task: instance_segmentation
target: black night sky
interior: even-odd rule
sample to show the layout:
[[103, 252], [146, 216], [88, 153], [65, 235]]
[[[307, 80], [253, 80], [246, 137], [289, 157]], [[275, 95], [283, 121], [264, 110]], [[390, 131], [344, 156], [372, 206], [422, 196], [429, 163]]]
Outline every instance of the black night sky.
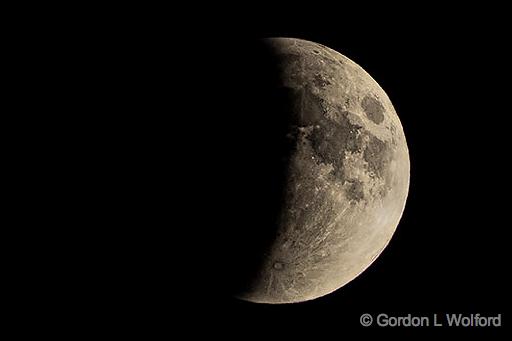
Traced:
[[[100, 85], [112, 90], [110, 102], [120, 103], [115, 115], [102, 123], [116, 133], [109, 141], [109, 178], [119, 200], [112, 206], [124, 224], [102, 233], [107, 240], [117, 241], [101, 271], [106, 287], [98, 290], [103, 313], [124, 317], [119, 320], [145, 322], [154, 327], [185, 328], [192, 336], [204, 329], [214, 335], [231, 335], [243, 338], [248, 334], [272, 335], [270, 330], [289, 336], [330, 334], [341, 340], [343, 330], [363, 330], [358, 321], [362, 313], [414, 314], [419, 315], [455, 313], [505, 314], [509, 255], [505, 235], [510, 224], [502, 218], [508, 211], [508, 138], [506, 118], [509, 114], [504, 55], [505, 44], [500, 27], [483, 29], [476, 24], [456, 25], [445, 17], [442, 25], [430, 20], [414, 26], [411, 20], [393, 30], [354, 34], [354, 26], [298, 24], [266, 25], [264, 16], [250, 24], [238, 19], [224, 27], [216, 20], [197, 21], [198, 33], [191, 28], [169, 29], [165, 22], [154, 22], [143, 29], [119, 30], [105, 38], [101, 54], [111, 82]], [[261, 305], [239, 301], [226, 295], [226, 280], [244, 269], [236, 259], [229, 260], [225, 246], [230, 243], [229, 232], [264, 214], [248, 206], [267, 199], [256, 196], [247, 199], [247, 185], [258, 194], [249, 152], [260, 146], [257, 127], [267, 123], [254, 114], [255, 103], [246, 103], [244, 94], [255, 91], [256, 85], [244, 81], [245, 74], [258, 72], [258, 61], [240, 47], [253, 39], [276, 36], [300, 38], [320, 43], [338, 51], [363, 67], [388, 94], [401, 120], [408, 143], [411, 162], [410, 190], [403, 217], [388, 247], [366, 271], [338, 291], [310, 302], [287, 305]]]

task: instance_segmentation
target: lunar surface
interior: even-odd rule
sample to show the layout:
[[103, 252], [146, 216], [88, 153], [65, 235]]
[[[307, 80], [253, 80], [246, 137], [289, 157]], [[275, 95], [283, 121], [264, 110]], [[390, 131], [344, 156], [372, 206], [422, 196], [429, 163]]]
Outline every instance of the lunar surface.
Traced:
[[396, 229], [405, 206], [409, 183], [409, 161], [408, 150], [402, 126], [389, 98], [372, 77], [355, 63], [341, 54], [325, 46], [304, 40], [285, 38], [271, 38], [264, 41], [276, 56], [279, 85], [289, 99], [291, 116], [285, 138], [292, 147], [287, 159], [287, 167], [282, 204], [277, 217], [276, 233], [261, 259], [261, 263], [246, 286], [235, 296], [241, 299], [259, 303], [291, 303], [311, 300], [330, 293], [350, 282], [370, 265], [386, 247]]

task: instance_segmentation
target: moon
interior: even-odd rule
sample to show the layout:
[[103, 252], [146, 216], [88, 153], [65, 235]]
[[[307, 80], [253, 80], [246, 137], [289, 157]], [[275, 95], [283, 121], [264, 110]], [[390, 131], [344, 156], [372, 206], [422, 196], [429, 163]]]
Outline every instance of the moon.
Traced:
[[303, 302], [326, 295], [344, 286], [370, 266], [388, 244], [396, 229], [404, 209], [408, 192], [410, 164], [407, 145], [402, 125], [389, 98], [373, 78], [357, 64], [341, 54], [323, 45], [299, 39], [285, 38], [268, 38], [263, 41], [275, 56], [279, 87], [288, 97], [290, 116], [285, 138], [292, 147], [288, 156], [284, 190], [277, 219], [277, 228], [272, 242], [261, 256], [261, 262], [248, 283], [234, 296], [250, 302], [275, 304]]

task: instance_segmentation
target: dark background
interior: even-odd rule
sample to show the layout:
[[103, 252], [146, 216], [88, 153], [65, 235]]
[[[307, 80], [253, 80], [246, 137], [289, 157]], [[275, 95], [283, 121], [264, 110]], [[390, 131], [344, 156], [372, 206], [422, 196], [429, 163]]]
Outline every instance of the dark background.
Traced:
[[[89, 234], [95, 248], [83, 262], [93, 276], [85, 276], [79, 284], [87, 286], [85, 302], [93, 308], [92, 321], [119, 324], [119, 328], [184, 329], [192, 335], [205, 331], [214, 335], [280, 334], [294, 336], [338, 333], [342, 330], [360, 330], [360, 314], [421, 315], [452, 313], [502, 314], [505, 326], [508, 322], [505, 314], [509, 273], [506, 237], [510, 225], [506, 219], [508, 205], [508, 143], [507, 120], [510, 111], [503, 30], [469, 20], [462, 26], [444, 17], [443, 27], [435, 17], [413, 26], [414, 17], [391, 32], [375, 27], [364, 32], [343, 21], [329, 26], [312, 23], [265, 25], [266, 17], [259, 17], [256, 25], [244, 24], [243, 20], [228, 23], [220, 30], [222, 18], [179, 25], [170, 31], [162, 21], [128, 28], [121, 25], [97, 33], [90, 39], [87, 30], [79, 34], [93, 49], [77, 47], [76, 55], [87, 62], [79, 68], [91, 85], [82, 94], [86, 125], [94, 128], [82, 149], [94, 163], [82, 162], [87, 174], [84, 188], [91, 196], [89, 212], [93, 212]], [[324, 44], [358, 63], [378, 82], [391, 99], [404, 127], [411, 159], [411, 178], [409, 195], [403, 217], [389, 245], [371, 267], [338, 291], [309, 302], [287, 305], [261, 305], [239, 301], [228, 296], [230, 280], [245, 268], [229, 251], [236, 239], [232, 233], [260, 219], [266, 200], [265, 178], [257, 178], [264, 156], [252, 157], [273, 146], [265, 137], [274, 119], [258, 113], [258, 83], [251, 80], [265, 70], [261, 60], [250, 52], [253, 39], [275, 36], [296, 37]]]

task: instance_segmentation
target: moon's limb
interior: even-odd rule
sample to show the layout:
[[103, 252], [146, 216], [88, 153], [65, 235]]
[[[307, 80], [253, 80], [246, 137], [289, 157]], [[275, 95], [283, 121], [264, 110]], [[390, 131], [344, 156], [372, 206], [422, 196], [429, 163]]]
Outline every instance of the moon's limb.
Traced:
[[255, 280], [239, 297], [249, 301], [265, 303], [290, 303], [310, 300], [327, 294], [341, 287], [356, 277], [370, 265], [388, 244], [398, 224], [404, 208], [409, 185], [409, 160], [407, 144], [400, 121], [388, 97], [376, 82], [359, 66], [341, 54], [322, 45], [303, 40], [286, 38], [272, 38], [267, 41], [280, 60], [281, 82], [294, 99], [293, 112], [296, 124], [291, 124], [288, 136], [296, 146], [290, 160], [286, 199], [280, 215], [278, 235]]

